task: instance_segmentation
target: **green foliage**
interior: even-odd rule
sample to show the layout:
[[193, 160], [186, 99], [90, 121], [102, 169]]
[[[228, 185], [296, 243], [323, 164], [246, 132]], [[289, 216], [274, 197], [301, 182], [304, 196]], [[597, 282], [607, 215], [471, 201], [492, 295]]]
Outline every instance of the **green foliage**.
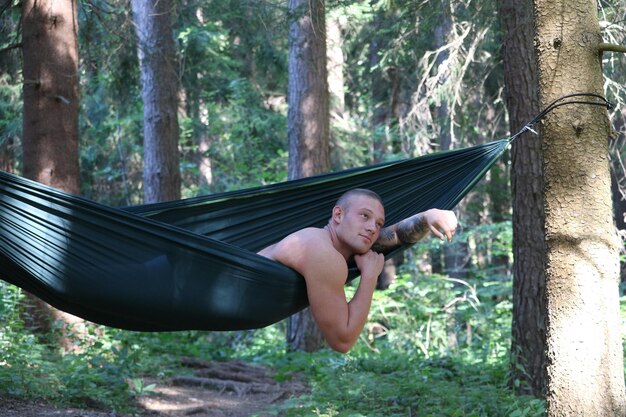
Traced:
[[54, 368], [46, 358], [47, 350], [39, 344], [36, 336], [25, 330], [19, 317], [18, 302], [21, 291], [16, 288], [0, 281], [0, 323], [4, 323], [0, 330], [0, 389], [5, 394], [17, 396], [27, 396], [40, 395], [44, 397], [51, 397], [55, 396], [54, 386], [46, 376], [50, 375], [54, 379]]
[[[183, 176], [183, 193], [184, 197], [279, 181], [286, 178], [286, 126], [284, 101], [287, 79], [286, 24], [276, 26], [276, 22], [286, 21], [285, 6], [280, 2], [197, 1], [189, 0], [174, 11], [173, 29], [178, 48], [180, 79], [179, 107], [181, 164]], [[82, 192], [85, 196], [115, 206], [142, 203], [142, 109], [135, 36], [129, 7], [125, 2], [96, 0], [80, 4], [79, 15], [81, 63], [81, 176]], [[210, 161], [212, 176], [206, 179], [198, 162], [204, 159]], [[207, 151], [202, 142], [210, 144]]]
[[278, 408], [287, 416], [404, 416], [408, 415], [439, 416], [543, 416], [543, 405], [541, 401], [527, 397], [515, 397], [502, 382], [506, 377], [506, 367], [501, 364], [472, 363], [464, 360], [447, 357], [417, 360], [411, 355], [393, 349], [376, 355], [368, 354], [349, 355], [342, 357], [330, 353], [323, 357], [291, 357], [291, 367], [312, 376], [312, 394], [292, 400]]
[[[437, 275], [425, 275], [416, 280], [407, 275], [402, 275], [385, 294], [375, 294], [370, 321], [382, 326], [383, 331], [379, 335], [373, 334], [368, 335], [373, 347], [400, 350], [428, 357], [443, 355], [466, 350], [486, 361], [495, 360], [508, 351], [508, 346], [503, 346], [498, 342], [507, 336], [510, 331], [510, 297], [504, 297], [510, 293], [510, 283], [504, 284], [472, 280], [472, 283]], [[497, 299], [499, 302], [486, 304], [485, 297]], [[420, 300], [411, 303], [405, 300]], [[482, 349], [474, 349], [477, 345]]]
[[80, 99], [81, 108], [79, 121], [80, 137], [81, 192], [84, 196], [114, 206], [142, 203], [141, 181], [142, 177], [142, 111], [139, 86], [139, 73], [135, 38], [128, 5], [121, 2], [96, 1], [79, 3]]
[[215, 138], [209, 150], [209, 156], [214, 163], [213, 168], [214, 175], [221, 180], [212, 187], [212, 191], [221, 191], [266, 184], [286, 180], [287, 176], [286, 129], [286, 114], [262, 106], [260, 92], [244, 79], [230, 82], [230, 102], [220, 110], [209, 127], [209, 135]]
[[13, 141], [17, 141], [21, 137], [22, 121], [21, 88], [11, 80], [9, 74], [0, 74], [0, 147]]
[[0, 284], [0, 292], [3, 300], [0, 311], [0, 321], [6, 324], [0, 329], [0, 378], [0, 395], [10, 395], [25, 398], [44, 398], [62, 404], [71, 404], [81, 406], [87, 404], [116, 409], [124, 409], [128, 407], [133, 394], [129, 389], [127, 382], [132, 364], [136, 362], [140, 351], [121, 347], [107, 335], [105, 329], [97, 327], [89, 327], [91, 334], [91, 342], [87, 341], [80, 347], [80, 353], [59, 354], [52, 342], [48, 342], [25, 329], [21, 319], [19, 301], [21, 291], [7, 284]]

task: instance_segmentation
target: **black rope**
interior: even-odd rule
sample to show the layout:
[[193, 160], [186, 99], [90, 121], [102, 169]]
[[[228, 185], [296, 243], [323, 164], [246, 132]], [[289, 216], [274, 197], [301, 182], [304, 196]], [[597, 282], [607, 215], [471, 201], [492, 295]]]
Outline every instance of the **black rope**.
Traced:
[[[520, 129], [520, 130], [509, 138], [509, 143], [510, 143], [525, 132], [529, 131], [537, 134], [533, 128], [545, 115], [556, 108], [564, 105], [577, 104], [582, 104], [602, 106], [610, 110], [614, 108], [614, 105], [608, 101], [605, 97], [594, 93], [575, 93], [571, 94], [565, 95], [557, 99], [552, 102], [534, 118]], [[567, 100], [574, 97], [592, 97], [601, 101], [583, 100], [579, 99], [573, 100]]]

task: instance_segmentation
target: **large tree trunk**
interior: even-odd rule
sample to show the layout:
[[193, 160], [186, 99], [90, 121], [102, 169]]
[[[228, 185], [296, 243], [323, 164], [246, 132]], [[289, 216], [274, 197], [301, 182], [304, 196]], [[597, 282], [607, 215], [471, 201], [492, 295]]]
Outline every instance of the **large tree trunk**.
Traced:
[[325, 12], [323, 0], [310, 1], [300, 0], [289, 0], [289, 8], [294, 20], [290, 22], [289, 43], [288, 129], [289, 153], [289, 178], [294, 179], [326, 172], [329, 168], [329, 104], [326, 57]]
[[47, 1], [25, 0], [22, 6], [24, 84], [23, 91], [24, 106], [23, 123], [23, 142], [24, 176], [34, 180], [75, 194], [79, 194], [78, 129], [78, 61], [76, 1]]
[[[289, 80], [288, 103], [289, 179], [295, 179], [326, 172], [330, 167], [329, 146], [329, 100], [326, 59], [325, 11], [324, 0], [289, 0], [289, 8], [292, 18], [289, 29]], [[309, 310], [309, 308], [289, 318], [287, 329], [288, 349], [312, 352], [320, 349], [323, 344], [323, 337]]]
[[[545, 280], [544, 267], [545, 259], [542, 168], [541, 137], [527, 135], [513, 143], [511, 176], [513, 200], [513, 245], [514, 257], [512, 342], [511, 347], [511, 380], [520, 382], [516, 384], [518, 393], [544, 396], [546, 381], [545, 334]], [[539, 111], [537, 92], [537, 73], [533, 39], [532, 0], [502, 0], [500, 14], [504, 32], [503, 52], [506, 99], [511, 131], [515, 132], [532, 119]]]
[[[544, 195], [546, 244], [547, 358], [547, 416], [576, 416], [613, 417], [626, 415], [626, 406], [618, 290], [620, 243], [613, 224], [608, 153], [609, 122], [605, 108], [587, 105], [569, 105], [555, 110], [543, 119]], [[603, 93], [603, 78], [598, 46], [602, 39], [597, 18], [596, 0], [534, 0], [535, 28], [535, 42], [538, 66], [540, 101], [543, 108], [551, 101], [563, 95], [581, 91], [599, 94]]]
[[179, 167], [179, 153], [178, 149], [179, 129], [177, 113], [178, 107], [178, 83], [176, 59], [176, 53], [171, 24], [171, 16], [174, 5], [172, 0], [132, 0], [131, 2], [138, 42], [138, 53], [140, 62], [144, 116], [144, 198], [146, 203], [180, 199], [181, 177]]
[[[24, 84], [23, 89], [23, 172], [25, 177], [74, 194], [79, 194], [78, 123], [79, 98], [78, 91], [78, 81], [77, 6], [76, 1], [47, 1], [24, 0], [22, 4], [22, 44]], [[35, 297], [29, 296], [26, 303], [26, 316], [33, 318], [29, 324], [45, 333], [49, 331], [52, 323], [56, 318], [72, 333], [83, 320], [54, 309]], [[63, 346], [68, 349], [71, 344], [70, 338], [64, 336], [60, 339]]]

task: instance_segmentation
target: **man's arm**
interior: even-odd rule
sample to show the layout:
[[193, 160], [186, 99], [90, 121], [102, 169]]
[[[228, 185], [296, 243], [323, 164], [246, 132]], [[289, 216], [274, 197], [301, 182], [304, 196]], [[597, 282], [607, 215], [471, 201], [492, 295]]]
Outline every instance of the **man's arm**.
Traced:
[[372, 247], [372, 250], [380, 253], [389, 251], [402, 245], [414, 243], [422, 239], [430, 232], [442, 240], [446, 238], [450, 241], [457, 226], [457, 221], [456, 216], [452, 211], [435, 209], [416, 214], [393, 225], [382, 229], [379, 237]]
[[344, 287], [348, 273], [348, 269], [345, 259], [333, 249], [329, 242], [312, 236], [312, 232], [291, 235], [277, 244], [263, 250], [260, 254], [267, 256], [296, 270], [305, 278], [309, 303], [312, 314], [329, 346], [334, 350], [345, 353], [356, 343], [367, 320], [373, 292], [379, 275], [384, 265], [383, 255], [370, 251], [364, 255], [355, 255], [355, 261], [361, 273], [361, 279], [355, 295], [347, 302]]
[[361, 277], [358, 288], [351, 300], [347, 303], [344, 287], [347, 274], [347, 267], [342, 259], [343, 264], [341, 274], [338, 268], [334, 268], [329, 258], [318, 258], [315, 263], [310, 263], [304, 272], [311, 311], [328, 345], [334, 350], [344, 353], [348, 352], [358, 339], [367, 321], [372, 299], [378, 276], [381, 272], [384, 264], [384, 256], [369, 250], [366, 254], [355, 256], [355, 261], [361, 273]]

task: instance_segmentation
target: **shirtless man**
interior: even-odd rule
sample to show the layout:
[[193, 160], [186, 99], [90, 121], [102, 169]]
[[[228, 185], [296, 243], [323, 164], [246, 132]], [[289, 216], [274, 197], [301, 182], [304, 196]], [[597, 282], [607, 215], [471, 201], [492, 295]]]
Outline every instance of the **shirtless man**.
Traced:
[[[328, 224], [323, 228], [306, 228], [293, 233], [282, 240], [260, 251], [261, 255], [277, 261], [299, 272], [305, 279], [311, 312], [329, 346], [334, 350], [345, 353], [356, 343], [367, 320], [376, 281], [384, 266], [384, 256], [380, 253], [403, 244], [416, 242], [431, 232], [442, 240], [451, 240], [457, 225], [457, 219], [453, 212], [433, 209], [417, 214], [384, 229], [385, 213], [381, 198], [375, 193], [366, 189], [353, 189], [341, 196], [334, 207]], [[348, 273], [348, 262], [353, 259], [362, 275], [357, 291], [351, 300], [347, 302], [344, 289]]]

